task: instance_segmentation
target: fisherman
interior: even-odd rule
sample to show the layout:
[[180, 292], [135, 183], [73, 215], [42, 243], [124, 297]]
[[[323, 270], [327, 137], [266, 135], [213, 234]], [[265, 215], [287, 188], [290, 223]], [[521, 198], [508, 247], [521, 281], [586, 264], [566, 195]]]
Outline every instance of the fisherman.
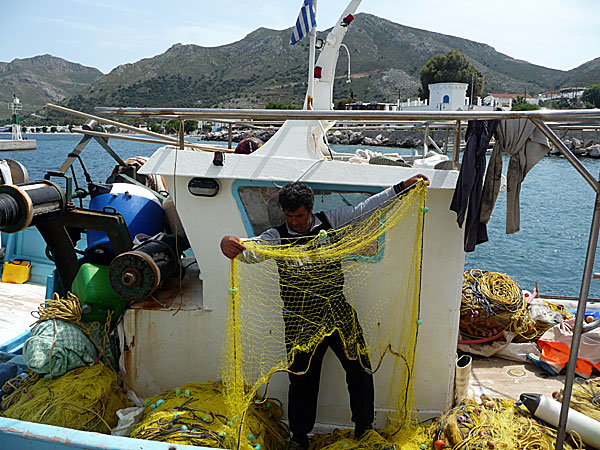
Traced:
[[[343, 293], [344, 279], [340, 260], [321, 263], [312, 261], [309, 265], [297, 261], [288, 263], [278, 261], [280, 292], [284, 305], [285, 338], [289, 361], [288, 419], [292, 436], [285, 450], [307, 450], [309, 443], [308, 435], [312, 430], [316, 420], [318, 394], [322, 362], [327, 349], [332, 349], [345, 370], [353, 421], [355, 425], [355, 439], [382, 440], [373, 428], [374, 414], [374, 394], [373, 377], [365, 343], [355, 311], [346, 300]], [[334, 230], [373, 213], [379, 206], [404, 193], [420, 181], [429, 181], [425, 175], [418, 174], [383, 191], [370, 197], [357, 205], [313, 214], [314, 195], [312, 189], [304, 183], [296, 182], [287, 184], [280, 190], [278, 199], [287, 221], [278, 227], [269, 229], [254, 239], [276, 245], [283, 244], [302, 245], [321, 233]], [[333, 309], [337, 310], [336, 325], [337, 331], [323, 339], [311, 353], [295, 352], [292, 359], [290, 352], [293, 345], [307, 344], [316, 331], [314, 321], [303, 319], [307, 303], [319, 317]], [[233, 259], [242, 253], [242, 262], [257, 262], [237, 236], [224, 236], [221, 241], [221, 250], [226, 257]], [[325, 309], [323, 300], [325, 295], [331, 308]], [[314, 301], [307, 301], [307, 292]], [[350, 329], [353, 324], [355, 332]]]

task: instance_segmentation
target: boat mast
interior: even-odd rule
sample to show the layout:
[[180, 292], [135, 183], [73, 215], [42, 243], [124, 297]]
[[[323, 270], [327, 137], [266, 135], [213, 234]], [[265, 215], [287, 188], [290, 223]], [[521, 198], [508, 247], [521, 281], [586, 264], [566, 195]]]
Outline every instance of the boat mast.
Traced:
[[[314, 76], [315, 64], [316, 42], [316, 35], [317, 31], [316, 26], [311, 29], [309, 37], [310, 37], [309, 48], [309, 64], [308, 83], [308, 87], [307, 96], [305, 100], [304, 109], [307, 110], [313, 110], [313, 104]], [[317, 12], [317, 0], [313, 0], [314, 9], [315, 17]]]

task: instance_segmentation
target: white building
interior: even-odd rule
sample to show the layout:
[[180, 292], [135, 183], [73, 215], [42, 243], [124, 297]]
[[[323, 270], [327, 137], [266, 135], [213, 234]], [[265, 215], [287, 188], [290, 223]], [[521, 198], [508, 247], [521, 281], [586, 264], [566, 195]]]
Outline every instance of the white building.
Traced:
[[429, 105], [431, 109], [440, 110], [446, 110], [451, 111], [464, 110], [468, 109], [468, 100], [466, 93], [468, 87], [468, 83], [456, 83], [437, 83], [429, 85]]
[[506, 109], [511, 109], [515, 100], [518, 96], [523, 97], [528, 104], [539, 104], [539, 99], [526, 94], [495, 93], [491, 93], [484, 98], [484, 104], [490, 106], [494, 108], [498, 107]]
[[580, 98], [583, 94], [585, 88], [581, 87], [573, 87], [569, 88], [562, 88], [558, 90], [547, 92], [542, 93], [537, 96], [537, 99], [545, 101], [549, 100], [553, 100], [566, 99], [571, 100]]
[[409, 100], [406, 102], [399, 103], [399, 110], [427, 110], [454, 111], [474, 109], [487, 109], [481, 106], [481, 100], [479, 97], [476, 105], [471, 106], [469, 97], [467, 95], [468, 83], [447, 82], [445, 83], [435, 83], [429, 85], [429, 99], [424, 101], [418, 99], [413, 101]]

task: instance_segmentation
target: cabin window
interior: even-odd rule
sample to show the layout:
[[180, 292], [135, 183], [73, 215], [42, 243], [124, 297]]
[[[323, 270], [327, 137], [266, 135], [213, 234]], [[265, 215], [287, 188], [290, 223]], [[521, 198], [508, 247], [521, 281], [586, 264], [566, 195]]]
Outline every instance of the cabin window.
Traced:
[[447, 103], [445, 104], [449, 103], [449, 97], [448, 95], [444, 95], [443, 99], [443, 103]]
[[[248, 236], [257, 236], [268, 229], [280, 225], [285, 222], [285, 217], [278, 203], [278, 195], [279, 189], [271, 182], [238, 181], [233, 184], [233, 194], [238, 204]], [[314, 202], [314, 212], [316, 213], [358, 204], [372, 195], [380, 191], [382, 189], [371, 187], [357, 187], [315, 184], [311, 184], [315, 195]], [[374, 263], [382, 257], [384, 236], [375, 248], [369, 249], [361, 255], [356, 255], [356, 258]], [[286, 182], [277, 182], [281, 186]]]

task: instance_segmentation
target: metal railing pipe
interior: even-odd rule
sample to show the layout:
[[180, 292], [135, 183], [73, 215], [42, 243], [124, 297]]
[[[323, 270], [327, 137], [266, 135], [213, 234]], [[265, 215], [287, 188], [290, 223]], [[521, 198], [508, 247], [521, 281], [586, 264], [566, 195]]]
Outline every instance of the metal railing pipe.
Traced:
[[600, 185], [593, 175], [587, 170], [579, 160], [565, 145], [548, 126], [547, 124], [540, 120], [532, 118], [531, 120], [558, 149], [573, 166], [593, 188], [596, 193], [600, 193]]
[[351, 120], [355, 121], [368, 120], [386, 122], [413, 120], [425, 121], [440, 120], [453, 120], [514, 119], [528, 118], [548, 121], [589, 120], [598, 122], [600, 118], [600, 109], [576, 110], [502, 111], [380, 111], [312, 110], [284, 110], [262, 109], [219, 109], [197, 108], [144, 108], [96, 107], [95, 112], [100, 113], [130, 116], [196, 119], [231, 119], [288, 120]]
[[600, 225], [600, 193], [597, 191], [585, 262], [578, 306], [570, 349], [565, 382], [563, 393], [562, 405], [559, 419], [558, 432], [555, 449], [562, 450], [566, 433], [566, 427], [574, 378], [582, 332], [587, 300], [591, 281]]

